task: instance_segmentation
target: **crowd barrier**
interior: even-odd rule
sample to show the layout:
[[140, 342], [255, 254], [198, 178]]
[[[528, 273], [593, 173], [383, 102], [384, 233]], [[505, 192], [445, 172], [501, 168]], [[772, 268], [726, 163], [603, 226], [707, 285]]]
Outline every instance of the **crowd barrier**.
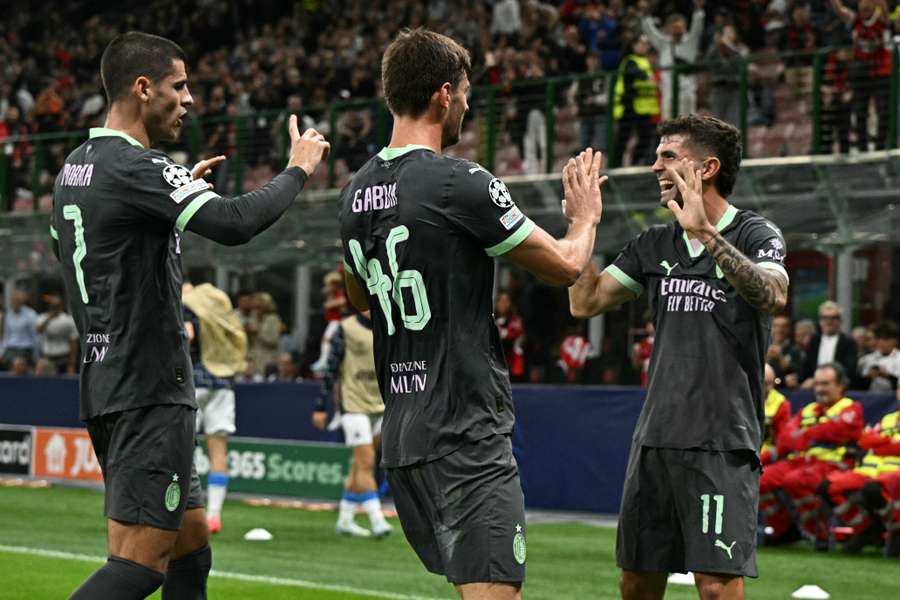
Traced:
[[[644, 400], [644, 389], [631, 387], [514, 385], [517, 422], [513, 443], [520, 470], [527, 506], [531, 508], [614, 513], [618, 510], [631, 436]], [[0, 428], [0, 472], [23, 474], [21, 463], [28, 451], [22, 440], [27, 434], [23, 426], [36, 427], [35, 439], [45, 435], [40, 428], [83, 428], [78, 418], [78, 381], [73, 378], [19, 378], [0, 376], [0, 423], [13, 427]], [[311, 426], [310, 417], [320, 387], [314, 383], [262, 383], [237, 385], [237, 435], [246, 438], [260, 438], [284, 445], [280, 440], [314, 442], [319, 446], [341, 441], [338, 433], [322, 433]], [[268, 462], [270, 454], [256, 461], [283, 479], [302, 479], [306, 473], [325, 473], [319, 482], [339, 486], [338, 468], [296, 466], [289, 472], [285, 470], [283, 457], [287, 451], [282, 446], [276, 464], [281, 470], [273, 470]], [[875, 423], [886, 413], [896, 409], [897, 401], [893, 395], [855, 392], [849, 395], [863, 403], [867, 423]], [[97, 480], [96, 467], [86, 454], [80, 459], [82, 463], [64, 467], [83, 471], [88, 479]], [[794, 412], [812, 400], [812, 393], [803, 391], [789, 394]], [[75, 460], [83, 452], [75, 439]], [[247, 466], [249, 475], [260, 470], [253, 468], [252, 460]], [[35, 464], [46, 460], [35, 453]], [[302, 460], [302, 453], [298, 452], [292, 460]], [[45, 474], [48, 467], [42, 466], [39, 471]], [[277, 486], [268, 490], [277, 493]], [[345, 459], [339, 456], [335, 464]]]

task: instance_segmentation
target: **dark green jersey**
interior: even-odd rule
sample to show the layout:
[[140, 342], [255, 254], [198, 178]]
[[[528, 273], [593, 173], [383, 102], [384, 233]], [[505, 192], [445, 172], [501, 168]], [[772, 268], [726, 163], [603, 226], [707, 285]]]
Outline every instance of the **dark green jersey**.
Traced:
[[376, 367], [386, 409], [383, 427], [383, 460], [387, 468], [434, 460], [469, 442], [498, 433], [510, 433], [514, 420], [508, 374], [494, 318], [492, 296], [495, 258], [523, 242], [535, 225], [515, 206], [504, 183], [475, 163], [440, 155], [418, 145], [399, 149], [385, 149], [367, 162], [342, 192], [340, 204], [341, 231], [346, 268], [356, 275], [368, 294], [373, 317]]
[[[699, 242], [689, 240], [677, 222], [669, 225], [653, 227], [629, 242], [606, 271], [637, 294], [647, 291], [656, 326], [646, 401], [634, 434], [635, 444], [655, 447], [719, 450], [760, 449], [761, 429], [764, 418], [763, 366], [770, 333], [771, 319], [748, 304], [724, 276], [714, 260]], [[783, 265], [786, 251], [782, 233], [767, 220], [751, 212], [730, 207], [716, 226], [726, 240], [759, 266], [787, 275]]]
[[196, 407], [181, 301], [180, 233], [197, 210], [215, 196], [202, 181], [192, 181], [190, 172], [160, 152], [143, 148], [139, 142], [120, 132], [108, 129], [91, 129], [90, 138], [68, 156], [54, 186], [51, 234], [57, 239], [67, 295], [81, 339], [81, 418], [85, 420], [101, 415], [151, 405], [176, 403]]

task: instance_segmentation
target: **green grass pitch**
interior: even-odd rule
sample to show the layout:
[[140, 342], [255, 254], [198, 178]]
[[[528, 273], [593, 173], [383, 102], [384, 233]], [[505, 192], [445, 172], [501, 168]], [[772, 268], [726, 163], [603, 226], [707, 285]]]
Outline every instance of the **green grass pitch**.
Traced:
[[[338, 538], [333, 534], [334, 514], [267, 507], [253, 507], [230, 501], [225, 506], [223, 532], [213, 538], [214, 573], [209, 582], [209, 598], [221, 600], [324, 600], [376, 598], [411, 599], [456, 598], [452, 588], [441, 578], [424, 571], [399, 529], [384, 541]], [[95, 558], [105, 556], [105, 536], [101, 494], [95, 490], [55, 487], [47, 489], [0, 487], [0, 598], [37, 600], [65, 598], [101, 563]], [[615, 531], [581, 524], [531, 524], [528, 533], [528, 576], [523, 595], [530, 600], [617, 599], [617, 573], [614, 560]], [[759, 555], [760, 579], [748, 581], [748, 598], [763, 600], [787, 599], [802, 584], [816, 584], [830, 593], [833, 600], [893, 599], [900, 597], [900, 562], [881, 557], [874, 549], [857, 556], [815, 553], [803, 545], [784, 548], [763, 548]], [[254, 527], [264, 527], [275, 535], [270, 542], [246, 542], [242, 534]], [[670, 585], [666, 599], [697, 598], [694, 588]]]

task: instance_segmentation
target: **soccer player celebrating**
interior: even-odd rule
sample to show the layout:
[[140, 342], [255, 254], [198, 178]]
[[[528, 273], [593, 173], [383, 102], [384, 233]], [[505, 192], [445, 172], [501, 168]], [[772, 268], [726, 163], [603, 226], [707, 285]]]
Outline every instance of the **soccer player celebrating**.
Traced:
[[445, 575], [463, 598], [518, 599], [525, 573], [526, 533], [523, 496], [509, 438], [514, 421], [508, 372], [492, 311], [494, 257], [504, 255], [552, 284], [571, 285], [589, 261], [600, 212], [600, 155], [588, 150], [568, 162], [563, 175], [569, 230], [559, 241], [538, 227], [516, 207], [504, 183], [477, 164], [441, 155], [443, 149], [458, 142], [467, 104], [471, 66], [469, 53], [452, 39], [423, 29], [401, 32], [386, 50], [381, 67], [386, 101], [395, 119], [390, 144], [364, 165], [341, 194], [340, 217], [349, 298], [362, 311], [372, 305], [375, 363], [385, 408], [382, 443], [383, 462], [404, 533], [428, 571]]
[[181, 299], [180, 234], [186, 229], [223, 244], [242, 244], [271, 225], [289, 207], [330, 146], [312, 129], [300, 136], [293, 115], [290, 122], [291, 152], [287, 168], [261, 189], [232, 199], [220, 198], [201, 178], [224, 156], [202, 161], [191, 171], [150, 146], [177, 139], [191, 101], [182, 49], [170, 40], [133, 31], [113, 38], [101, 57], [101, 75], [110, 106], [105, 127], [91, 130], [89, 139], [69, 154], [55, 182], [51, 226], [55, 252], [62, 262], [65, 286], [82, 343], [80, 417], [85, 421], [104, 476], [109, 560], [71, 596], [76, 599], [143, 599], [162, 585], [165, 599], [205, 598], [211, 560], [202, 494], [193, 464], [196, 404]]
[[614, 262], [601, 272], [591, 265], [569, 291], [572, 314], [584, 318], [609, 311], [647, 291], [657, 325], [646, 401], [634, 433], [621, 506], [617, 543], [617, 563], [623, 571], [619, 587], [625, 600], [663, 598], [668, 572], [693, 571], [701, 598], [743, 599], [743, 576], [757, 576], [755, 556], [760, 447], [763, 421], [763, 368], [771, 318], [785, 303], [789, 278], [783, 266], [785, 247], [781, 232], [766, 219], [728, 203], [739, 168], [741, 152], [740, 134], [734, 127], [718, 119], [693, 115], [662, 122], [657, 129], [661, 137], [652, 169], [660, 184], [661, 204], [675, 214], [676, 222], [651, 228], [627, 244]]

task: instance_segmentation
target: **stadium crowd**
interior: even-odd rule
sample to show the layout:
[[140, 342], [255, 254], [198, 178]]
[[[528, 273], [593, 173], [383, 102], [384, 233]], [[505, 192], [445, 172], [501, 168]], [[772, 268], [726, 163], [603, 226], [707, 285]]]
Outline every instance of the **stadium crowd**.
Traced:
[[[885, 0], [840, 1], [800, 0], [744, 1], [706, 6], [704, 0], [611, 1], [468, 0], [464, 2], [346, 1], [293, 3], [240, 1], [225, 3], [154, 0], [121, 19], [109, 3], [76, 4], [46, 13], [12, 9], [0, 25], [0, 135], [4, 208], [31, 211], [34, 192], [45, 195], [69, 143], [54, 143], [39, 151], [35, 135], [85, 130], [102, 123], [106, 105], [98, 72], [100, 50], [119, 30], [148, 30], [180, 41], [189, 55], [199, 57], [190, 66], [193, 112], [202, 155], [234, 154], [238, 135], [249, 136], [250, 155], [242, 157], [253, 170], [248, 183], [262, 181], [281, 160], [285, 113], [302, 114], [304, 123], [327, 132], [336, 144], [344, 173], [354, 171], [378, 146], [375, 110], [365, 109], [344, 111], [332, 133], [325, 113], [329, 102], [380, 97], [379, 61], [384, 48], [399, 28], [424, 25], [458, 39], [473, 52], [474, 83], [498, 86], [502, 106], [503, 172], [537, 172], [544, 149], [544, 94], [528, 84], [553, 76], [616, 72], [620, 76], [611, 107], [605, 77], [571, 85], [557, 98], [560, 121], [573, 121], [580, 144], [607, 149], [609, 111], [616, 124], [614, 164], [642, 163], [652, 154], [654, 122], [671, 113], [676, 86], [679, 113], [703, 109], [736, 123], [741, 103], [739, 62], [748, 56], [750, 154], [761, 155], [809, 152], [813, 49], [827, 46], [856, 47], [827, 55], [822, 83], [823, 148], [843, 152], [869, 148], [868, 114], [872, 109], [874, 148], [886, 144], [890, 31], [900, 27], [900, 11]], [[228, 118], [253, 114], [248, 132]]]

